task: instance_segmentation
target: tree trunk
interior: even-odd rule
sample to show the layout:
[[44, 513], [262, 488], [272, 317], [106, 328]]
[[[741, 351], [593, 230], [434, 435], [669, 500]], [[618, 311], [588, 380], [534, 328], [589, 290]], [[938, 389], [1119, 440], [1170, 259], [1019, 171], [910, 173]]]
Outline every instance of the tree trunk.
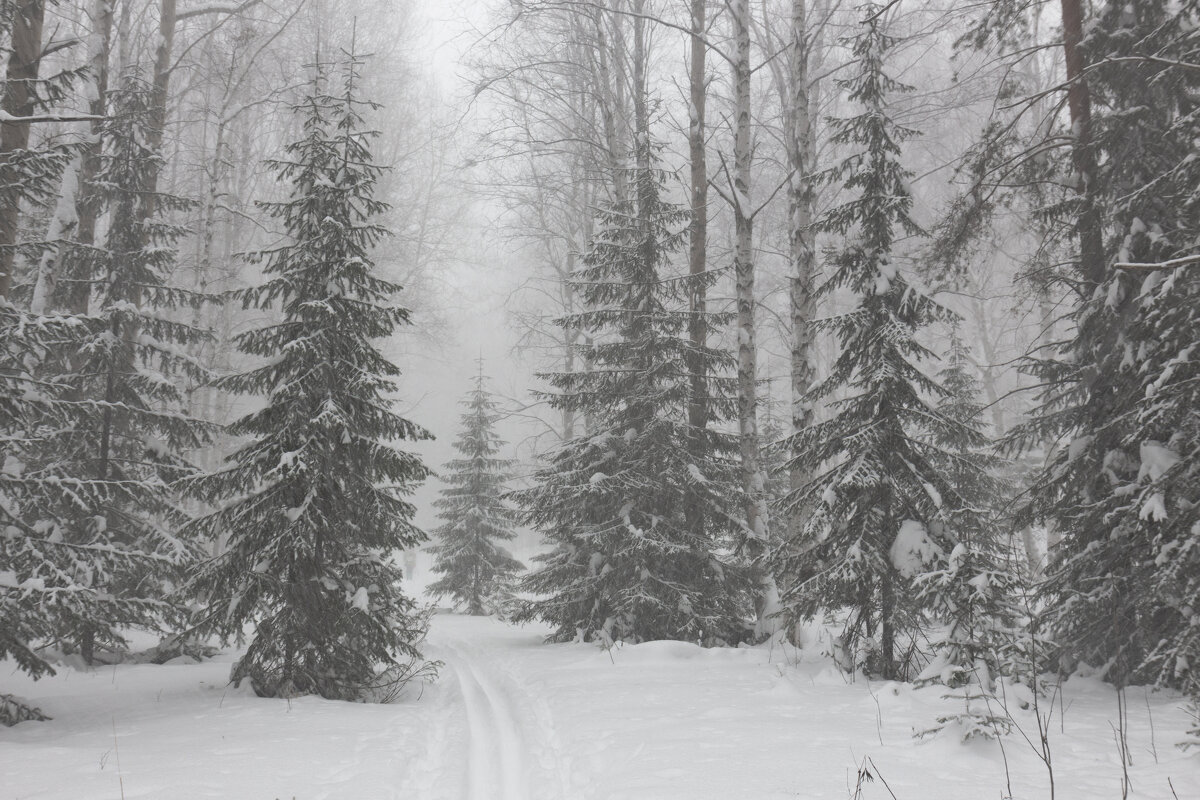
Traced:
[[[688, 330], [689, 342], [692, 352], [686, 361], [689, 377], [689, 398], [687, 411], [690, 436], [698, 453], [703, 446], [704, 433], [708, 420], [708, 384], [705, 373], [706, 366], [699, 352], [707, 345], [708, 333], [706, 316], [707, 306], [706, 254], [708, 186], [705, 134], [706, 84], [706, 62], [707, 48], [705, 40], [707, 0], [691, 0], [690, 68], [689, 73], [689, 121], [688, 134], [691, 188], [688, 256], [690, 282], [688, 290], [690, 316]], [[698, 501], [693, 498], [688, 501], [685, 511], [685, 525], [698, 539], [704, 535], [705, 519]]]
[[[789, 185], [789, 252], [791, 264], [790, 307], [792, 323], [791, 374], [791, 424], [793, 435], [806, 430], [813, 421], [813, 409], [805, 398], [816, 378], [813, 353], [815, 305], [814, 293], [815, 261], [814, 207], [816, 194], [812, 176], [815, 157], [815, 131], [810, 115], [808, 22], [806, 16], [806, 0], [793, 0], [791, 26], [789, 91], [786, 98], [788, 131], [786, 139], [791, 177]], [[790, 488], [794, 491], [803, 487], [810, 479], [810, 465], [795, 464], [789, 474]], [[804, 515], [797, 512], [791, 521], [794, 535], [803, 523]]]
[[55, 247], [47, 249], [39, 260], [30, 308], [34, 314], [45, 314], [50, 298], [56, 295], [57, 278], [64, 251], [62, 244], [71, 234], [76, 225], [75, 205], [77, 200], [79, 175], [82, 165], [82, 156], [78, 153], [68, 165], [63, 175], [50, 229], [47, 235], [48, 241], [58, 243]]
[[[706, 0], [691, 0], [691, 23], [689, 89], [690, 104], [688, 133], [691, 192], [689, 235], [689, 274], [692, 280], [689, 289], [689, 309], [690, 313], [689, 336], [691, 347], [698, 350], [707, 345], [707, 326], [705, 317], [707, 304], [706, 271], [706, 253], [708, 182], [705, 139], [706, 93], [706, 61], [707, 47], [705, 42]], [[698, 437], [707, 424], [707, 381], [698, 358], [694, 357], [689, 365], [690, 383], [689, 423]]]
[[[621, 136], [624, 116], [624, 39], [620, 34], [621, 18], [611, 13], [614, 30], [611, 46], [604, 30], [606, 15], [597, 15], [596, 28], [598, 79], [598, 97], [611, 178], [610, 187], [615, 201], [623, 201], [627, 196], [627, 177], [624, 170], [624, 149]], [[620, 0], [612, 0], [614, 9], [620, 4]]]
[[95, 629], [90, 627], [84, 627], [80, 633], [80, 656], [84, 663], [90, 666], [94, 664], [95, 654]]
[[[67, 248], [67, 256], [61, 260], [61, 274], [66, 283], [59, 281], [59, 297], [53, 304], [75, 314], [87, 313], [91, 291], [92, 265], [88, 250], [95, 242], [97, 222], [102, 206], [102, 198], [94, 182], [101, 166], [101, 141], [103, 122], [98, 119], [90, 122], [90, 134], [81, 151], [75, 203], [76, 222], [73, 240], [83, 247]], [[89, 113], [98, 117], [105, 115], [109, 75], [108, 64], [111, 47], [113, 23], [113, 9], [111, 0], [94, 0], [91, 15], [93, 30], [89, 40], [89, 62], [94, 89], [94, 95], [89, 104]]]
[[895, 607], [895, 591], [892, 573], [889, 569], [885, 569], [881, 579], [881, 611], [880, 615], [881, 629], [881, 654], [883, 677], [888, 680], [897, 680], [897, 667], [895, 659], [895, 628], [893, 618]]
[[1074, 138], [1072, 156], [1078, 182], [1076, 189], [1081, 198], [1082, 205], [1077, 222], [1077, 231], [1080, 241], [1080, 255], [1079, 272], [1084, 280], [1096, 285], [1104, 281], [1106, 272], [1100, 216], [1095, 197], [1096, 161], [1091, 134], [1091, 117], [1090, 94], [1084, 73], [1085, 67], [1081, 45], [1083, 38], [1083, 9], [1081, 0], [1061, 0], [1066, 74], [1068, 85], [1067, 97]]
[[987, 313], [982, 300], [974, 296], [972, 303], [978, 340], [983, 357], [983, 363], [979, 365], [981, 382], [992, 418], [993, 426], [993, 438], [998, 439], [1004, 436], [1007, 431], [1007, 426], [1003, 402], [997, 380], [995, 366], [997, 359], [994, 335], [987, 321]]
[[[151, 90], [151, 111], [146, 145], [151, 151], [161, 155], [167, 117], [167, 105], [174, 35], [176, 26], [176, 0], [161, 0], [159, 28], [159, 38], [157, 46]], [[160, 169], [156, 167], [149, 169], [139, 211], [138, 218], [143, 223], [153, 217], [157, 211], [157, 195]]]
[[[8, 119], [0, 123], [0, 159], [6, 162], [19, 152], [27, 149], [30, 135], [30, 123], [10, 120], [33, 115], [36, 98], [34, 87], [39, 72], [42, 47], [41, 43], [44, 18], [44, 0], [25, 0], [17, 3], [13, 11], [11, 51], [7, 66], [5, 91], [1, 108]], [[0, 207], [0, 298], [7, 298], [11, 290], [20, 217], [20, 188], [6, 192]], [[8, 165], [0, 168], [0, 186], [20, 187], [21, 176]]]
[[735, 228], [735, 257], [734, 262], [738, 340], [737, 406], [740, 451], [747, 520], [747, 553], [760, 569], [760, 594], [757, 604], [757, 633], [761, 636], [773, 635], [779, 629], [779, 621], [772, 616], [780, 610], [779, 592], [771, 571], [765, 562], [769, 553], [770, 521], [766, 492], [766, 481], [760, 458], [757, 425], [755, 297], [755, 269], [753, 247], [753, 211], [750, 207], [751, 181], [751, 121], [750, 16], [749, 0], [734, 0], [730, 5], [734, 29], [735, 51], [733, 62], [735, 144], [733, 182], [733, 205]]
[[[638, 186], [638, 219], [639, 233], [645, 246], [654, 235], [649, 217], [650, 207], [649, 193], [651, 188], [650, 180], [649, 117], [646, 82], [647, 54], [645, 33], [644, 6], [645, 0], [633, 0], [633, 35], [634, 41], [632, 57], [632, 102], [634, 113], [634, 147]], [[648, 263], [647, 267], [655, 266]]]

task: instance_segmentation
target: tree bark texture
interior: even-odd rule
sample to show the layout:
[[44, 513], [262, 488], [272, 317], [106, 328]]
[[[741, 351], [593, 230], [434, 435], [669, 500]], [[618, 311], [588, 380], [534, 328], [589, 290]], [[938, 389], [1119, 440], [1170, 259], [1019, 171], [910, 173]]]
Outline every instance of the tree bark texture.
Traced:
[[747, 521], [747, 553], [760, 567], [760, 595], [758, 599], [758, 632], [760, 636], [775, 634], [779, 623], [771, 617], [779, 611], [779, 593], [773, 577], [764, 561], [769, 552], [770, 520], [766, 491], [766, 481], [760, 458], [756, 413], [757, 407], [755, 303], [755, 268], [753, 246], [753, 210], [750, 206], [752, 149], [751, 144], [751, 124], [750, 11], [749, 0], [734, 0], [730, 4], [734, 34], [733, 82], [734, 86], [734, 133], [733, 207], [735, 226], [735, 253], [734, 264], [738, 339], [737, 362], [737, 397], [739, 441]]
[[[60, 298], [54, 303], [71, 313], [82, 314], [87, 312], [91, 285], [91, 260], [87, 251], [95, 242], [97, 221], [102, 209], [102, 198], [95, 184], [101, 165], [102, 132], [103, 122], [98, 119], [91, 122], [90, 134], [81, 151], [75, 206], [76, 223], [73, 239], [80, 247], [67, 249], [68, 256], [61, 260]], [[114, 18], [112, 0], [94, 0], [91, 15], [93, 28], [89, 46], [90, 79], [94, 82], [94, 94], [89, 104], [89, 113], [101, 118], [105, 113], [109, 78], [108, 64], [111, 49]]]
[[1082, 278], [1094, 285], [1102, 284], [1106, 273], [1100, 215], [1095, 197], [1096, 159], [1091, 133], [1092, 123], [1090, 93], [1084, 72], [1086, 66], [1081, 48], [1083, 37], [1083, 11], [1082, 0], [1061, 0], [1066, 74], [1068, 83], [1067, 98], [1074, 140], [1072, 154], [1074, 168], [1077, 174], [1076, 188], [1082, 204], [1076, 224], [1080, 243], [1080, 256], [1079, 271]]
[[[36, 103], [35, 83], [38, 77], [42, 48], [41, 43], [45, 9], [43, 0], [25, 0], [17, 3], [13, 11], [11, 51], [7, 66], [2, 109], [9, 118], [31, 117]], [[8, 164], [15, 154], [28, 148], [31, 123], [10, 120], [0, 121], [0, 158], [6, 166], [0, 167], [0, 186], [9, 187], [0, 199], [0, 298], [7, 298], [11, 290], [20, 217], [20, 177]]]
[[[688, 133], [690, 176], [689, 273], [692, 281], [689, 286], [689, 309], [690, 313], [689, 336], [691, 346], [698, 350], [706, 346], [708, 333], [705, 315], [707, 310], [706, 265], [708, 184], [705, 136], [706, 119], [706, 64], [707, 46], [705, 40], [707, 0], [691, 0], [690, 68], [689, 73], [689, 122]], [[689, 424], [699, 434], [708, 422], [707, 383], [700, 360], [694, 357], [689, 367], [690, 383]]]
[[[791, 174], [789, 186], [789, 254], [791, 263], [790, 306], [792, 329], [791, 356], [791, 427], [793, 433], [800, 433], [812, 424], [813, 410], [805, 398], [815, 380], [813, 323], [815, 315], [814, 283], [816, 266], [815, 257], [814, 210], [816, 194], [812, 176], [815, 159], [815, 131], [810, 114], [812, 108], [809, 83], [809, 36], [806, 0], [792, 0], [790, 63], [787, 99], [787, 152]], [[789, 474], [790, 489], [799, 490], [810, 478], [809, 465], [795, 464]], [[798, 513], [792, 521], [793, 526], [803, 523], [803, 515]]]

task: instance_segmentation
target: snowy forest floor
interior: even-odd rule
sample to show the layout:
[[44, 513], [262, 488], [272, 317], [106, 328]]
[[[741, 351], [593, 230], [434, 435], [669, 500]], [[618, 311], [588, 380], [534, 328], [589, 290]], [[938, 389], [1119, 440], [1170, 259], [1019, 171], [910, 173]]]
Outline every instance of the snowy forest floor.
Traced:
[[[542, 645], [543, 629], [509, 627], [495, 620], [437, 615], [426, 647], [429, 655], [445, 662], [440, 680], [390, 705], [347, 704], [306, 697], [289, 702], [263, 699], [225, 684], [233, 654], [199, 664], [125, 665], [80, 672], [65, 668], [56, 676], [33, 683], [3, 664], [4, 688], [34, 701], [55, 719], [0, 730], [0, 800], [12, 798], [155, 798], [421, 800], [765, 800], [772, 798], [966, 800], [1006, 796], [1005, 755], [1016, 800], [1051, 797], [1046, 770], [1017, 730], [1006, 739], [1005, 754], [994, 740], [961, 744], [950, 729], [933, 740], [917, 741], [912, 734], [955, 706], [939, 689], [849, 679], [819, 656], [764, 648], [704, 649], [682, 642], [657, 642], [603, 651], [592, 645]], [[1114, 737], [1118, 701], [1112, 689], [1094, 680], [1069, 680], [1049, 736], [1058, 800], [1121, 798], [1121, 768]], [[1177, 750], [1188, 721], [1179, 696], [1136, 689], [1127, 692], [1132, 798], [1200, 798], [1200, 754]], [[1038, 739], [1032, 711], [1014, 712], [1032, 740]], [[864, 764], [875, 778], [855, 796], [858, 771]]]

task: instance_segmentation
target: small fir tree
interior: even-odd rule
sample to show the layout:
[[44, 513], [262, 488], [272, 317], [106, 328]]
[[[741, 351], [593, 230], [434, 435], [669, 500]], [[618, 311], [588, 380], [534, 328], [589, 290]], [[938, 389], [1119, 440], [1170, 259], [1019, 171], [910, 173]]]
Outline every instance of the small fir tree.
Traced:
[[938, 412], [959, 426], [943, 428], [935, 443], [946, 451], [939, 464], [962, 501], [961, 507], [945, 510], [941, 521], [950, 551], [917, 580], [918, 599], [945, 629], [933, 642], [933, 658], [918, 678], [917, 684], [941, 683], [953, 690], [948, 696], [963, 701], [962, 711], [940, 716], [931, 733], [952, 722], [957, 724], [964, 739], [997, 737], [1009, 729], [1009, 719], [994, 702], [995, 681], [1010, 671], [1021, 612], [1015, 602], [1020, 590], [1007, 544], [1001, 537], [996, 511], [1008, 490], [998, 475], [1000, 460], [985, 449], [990, 444], [982, 430], [978, 383], [970, 371], [967, 350], [955, 332], [945, 367], [938, 376], [945, 393], [938, 405]]
[[907, 189], [908, 174], [900, 163], [901, 143], [917, 133], [895, 123], [888, 114], [887, 94], [908, 89], [885, 74], [885, 61], [896, 40], [884, 33], [881, 8], [868, 4], [862, 31], [852, 44], [859, 74], [841, 83], [863, 113], [833, 123], [833, 140], [860, 149], [831, 172], [854, 197], [828, 213], [821, 226], [847, 242], [831, 259], [821, 295], [845, 288], [857, 299], [852, 311], [819, 323], [836, 337], [840, 350], [827, 378], [813, 388], [806, 402], [829, 402], [833, 416], [792, 437], [793, 463], [814, 466], [812, 479], [788, 495], [784, 508], [795, 514], [804, 509], [804, 522], [783, 551], [781, 573], [793, 577], [783, 599], [791, 617], [798, 620], [844, 606], [852, 609], [841, 641], [853, 654], [866, 647], [866, 664], [889, 679], [903, 677], [907, 668], [896, 659], [898, 640], [914, 641], [920, 635], [924, 606], [913, 580], [952, 547], [946, 533], [946, 512], [965, 506], [945, 466], [952, 454], [936, 442], [957, 435], [978, 436], [928, 404], [924, 397], [945, 394], [940, 385], [920, 370], [918, 363], [934, 355], [916, 339], [918, 332], [951, 316], [899, 272], [893, 254], [897, 232], [921, 233], [908, 214], [913, 200]]
[[[518, 620], [542, 619], [555, 627], [551, 640], [639, 641], [665, 639], [736, 641], [745, 637], [751, 585], [746, 573], [727, 556], [741, 516], [735, 441], [717, 425], [699, 429], [688, 424], [689, 375], [684, 365], [696, 365], [709, 378], [707, 405], [713, 422], [729, 419], [734, 410], [729, 399], [731, 358], [725, 351], [693, 345], [688, 338], [687, 279], [669, 276], [669, 258], [681, 245], [687, 213], [661, 199], [666, 174], [652, 166], [652, 144], [641, 136], [636, 167], [628, 171], [631, 191], [598, 213], [596, 230], [582, 268], [573, 279], [588, 310], [563, 318], [562, 326], [589, 334], [576, 349], [591, 369], [549, 376], [558, 392], [548, 395], [553, 406], [579, 413], [589, 420], [589, 431], [566, 442], [536, 476], [536, 486], [512, 495], [524, 510], [524, 520], [540, 529], [554, 549], [534, 559], [542, 565], [523, 579], [522, 589], [539, 596], [520, 612]], [[711, 326], [728, 322], [727, 316], [709, 315]]]
[[267, 162], [291, 191], [287, 200], [261, 205], [285, 227], [286, 243], [250, 257], [267, 273], [263, 285], [240, 292], [245, 306], [281, 309], [281, 321], [238, 336], [240, 351], [266, 360], [260, 367], [217, 381], [219, 388], [265, 397], [265, 406], [233, 423], [230, 432], [249, 439], [220, 470], [193, 483], [219, 509], [195, 523], [196, 532], [228, 535], [228, 550], [202, 565], [188, 588], [207, 601], [194, 626], [226, 638], [241, 637], [245, 624], [255, 625], [248, 649], [233, 670], [232, 680], [248, 679], [259, 695], [284, 697], [316, 693], [328, 698], [361, 699], [385, 685], [392, 690], [435, 666], [423, 663], [417, 648], [428, 618], [400, 588], [401, 573], [392, 555], [426, 540], [412, 522], [414, 509], [404, 498], [428, 473], [417, 456], [397, 449], [392, 442], [431, 438], [427, 432], [389, 409], [398, 369], [372, 344], [409, 321], [409, 312], [391, 301], [399, 286], [376, 277], [369, 251], [387, 231], [374, 220], [388, 207], [373, 196], [381, 168], [374, 163], [368, 146], [375, 133], [364, 129], [362, 114], [378, 107], [356, 96], [361, 61], [352, 55], [342, 64], [340, 92], [325, 90], [325, 67], [318, 65], [307, 97], [293, 108], [302, 121], [304, 135], [286, 148], [286, 158]]
[[504, 444], [493, 429], [497, 419], [496, 404], [485, 388], [481, 362], [474, 388], [464, 403], [468, 411], [462, 415], [462, 431], [454, 446], [461, 456], [447, 464], [449, 485], [436, 503], [444, 524], [434, 532], [441, 543], [428, 549], [437, 557], [432, 570], [444, 576], [428, 587], [427, 592], [434, 597], [449, 596], [472, 615], [495, 614], [505, 616], [513, 609], [514, 576], [525, 568], [499, 543], [514, 540], [513, 524], [517, 513], [501, 498], [512, 461], [495, 457]]

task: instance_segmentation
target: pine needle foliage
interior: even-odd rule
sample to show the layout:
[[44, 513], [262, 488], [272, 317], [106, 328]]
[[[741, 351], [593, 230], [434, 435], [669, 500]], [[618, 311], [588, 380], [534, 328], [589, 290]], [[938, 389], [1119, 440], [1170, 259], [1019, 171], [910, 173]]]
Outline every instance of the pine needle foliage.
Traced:
[[963, 702], [962, 711], [941, 716], [935, 730], [955, 722], [964, 740], [976, 737], [993, 738], [1009, 730], [1010, 720], [993, 704], [996, 681], [1010, 674], [1019, 636], [1021, 610], [1016, 603], [1021, 590], [1011, 551], [998, 518], [1000, 504], [1012, 492], [999, 475], [1003, 461], [992, 453], [982, 430], [980, 388], [970, 369], [967, 349], [955, 331], [951, 338], [951, 348], [938, 378], [945, 392], [936, 409], [961, 427], [945, 427], [936, 443], [952, 455], [941, 465], [962, 502], [961, 507], [944, 509], [942, 522], [950, 551], [941, 555], [931, 569], [917, 578], [918, 600], [944, 629], [933, 641], [933, 657], [916, 681], [918, 685], [939, 683], [952, 690], [948, 696]]
[[[661, 199], [667, 175], [655, 166], [652, 142], [642, 136], [636, 166], [629, 171], [629, 192], [596, 213], [596, 233], [573, 281], [587, 310], [561, 319], [562, 327], [588, 334], [576, 350], [586, 370], [547, 376], [556, 391], [546, 394], [553, 408], [573, 410], [588, 420], [588, 431], [564, 443], [535, 477], [536, 486], [512, 494], [523, 510], [523, 521], [540, 529], [554, 549], [534, 559], [540, 564], [520, 585], [538, 597], [519, 613], [517, 620], [542, 619], [555, 627], [550, 639], [609, 642], [672, 639], [733, 642], [745, 638], [751, 586], [744, 570], [730, 559], [729, 546], [739, 533], [740, 497], [734, 440], [716, 424], [704, 430], [690, 427], [686, 413], [690, 394], [688, 365], [697, 365], [708, 377], [708, 407], [716, 423], [732, 418], [730, 356], [723, 350], [693, 345], [688, 339], [687, 278], [672, 277], [670, 256], [680, 249], [686, 232], [687, 212]], [[709, 315], [710, 325], [727, 324], [727, 316]]]
[[191, 207], [187, 200], [148, 189], [163, 160], [146, 145], [153, 120], [150, 86], [132, 69], [110, 94], [97, 184], [109, 213], [106, 239], [88, 252], [94, 313], [51, 321], [57, 337], [48, 341], [37, 376], [43, 387], [44, 412], [30, 423], [25, 478], [40, 487], [24, 501], [38, 516], [29, 523], [43, 538], [39, 545], [50, 586], [73, 580], [75, 590], [58, 592], [53, 605], [57, 637], [91, 663], [98, 649], [121, 650], [125, 645], [123, 630], [132, 626], [160, 630], [179, 623], [182, 609], [168, 594], [199, 553], [183, 530], [190, 517], [175, 483], [196, 471], [188, 455], [208, 440], [209, 427], [186, 414], [180, 384], [206, 381], [207, 373], [187, 352], [187, 347], [204, 340], [207, 333], [173, 319], [176, 309], [201, 302], [202, 298], [167, 285], [176, 261], [175, 243], [186, 231], [168, 218]]
[[[56, 613], [56, 604], [72, 599], [96, 603], [103, 596], [85, 582], [88, 575], [103, 571], [109, 550], [103, 546], [76, 546], [64, 540], [62, 498], [78, 498], [73, 510], [99, 506], [91, 481], [73, 480], [61, 470], [36, 467], [42, 436], [64, 422], [64, 407], [56, 403], [63, 388], [47, 378], [45, 366], [66, 342], [73, 341], [80, 322], [69, 318], [30, 313], [22, 304], [30, 287], [19, 282], [24, 267], [37, 263], [52, 247], [23, 226], [3, 257], [16, 273], [10, 297], [0, 297], [0, 659], [11, 658], [19, 669], [36, 678], [55, 672], [35, 643], [54, 640], [67, 628]], [[63, 172], [76, 148], [58, 142], [0, 153], [0, 205], [36, 216], [53, 203]], [[47, 79], [30, 81], [31, 111], [43, 111], [67, 97], [79, 71], [63, 71]], [[7, 694], [0, 697], [0, 725], [45, 718]], [[10, 35], [15, 8], [9, 2], [0, 4], [0, 35]], [[11, 54], [7, 44], [0, 53]]]
[[900, 163], [901, 144], [917, 132], [896, 124], [889, 114], [888, 95], [909, 89], [887, 75], [884, 64], [896, 41], [885, 32], [880, 6], [866, 5], [861, 33], [851, 42], [859, 73], [840, 84], [862, 113], [832, 122], [834, 141], [858, 149], [830, 172], [829, 179], [839, 181], [852, 198], [827, 212], [821, 228], [845, 240], [843, 248], [829, 256], [822, 296], [843, 289], [855, 297], [850, 312], [817, 323], [834, 336], [840, 349], [828, 376], [813, 388], [805, 402], [828, 403], [832, 416], [791, 437], [792, 463], [812, 469], [812, 479], [788, 495], [783, 508], [790, 513], [804, 512], [804, 523], [781, 553], [780, 573], [792, 578], [782, 598], [789, 617], [799, 621], [825, 611], [850, 608], [842, 641], [852, 652], [866, 651], [862, 664], [890, 679], [905, 677], [912, 665], [895, 654], [898, 641], [914, 642], [922, 635], [924, 606], [914, 579], [951, 549], [946, 512], [966, 506], [950, 470], [968, 464], [939, 442], [957, 439], [982, 447], [982, 434], [934, 408], [926, 398], [945, 396], [946, 390], [918, 366], [936, 356], [918, 341], [918, 333], [952, 316], [900, 273], [893, 252], [899, 233], [922, 233], [910, 216], [909, 174]]
[[[1083, 46], [1093, 107], [1093, 139], [1098, 173], [1086, 176], [1099, 208], [1104, 242], [1104, 280], [1079, 282], [1082, 297], [1070, 320], [1075, 338], [1030, 360], [1029, 368], [1046, 386], [1032, 419], [1015, 432], [1010, 444], [1015, 449], [1032, 449], [1048, 441], [1063, 442], [1034, 481], [1017, 521], [1052, 525], [1061, 535], [1061, 545], [1053, 552], [1044, 593], [1045, 624], [1055, 642], [1058, 665], [1067, 672], [1085, 664], [1119, 686], [1143, 680], [1200, 694], [1200, 619], [1193, 600], [1200, 591], [1200, 433], [1196, 333], [1200, 317], [1200, 267], [1194, 261], [1200, 234], [1200, 163], [1195, 159], [1196, 97], [1200, 75], [1192, 66], [1200, 57], [1200, 11], [1195, 4], [1150, 0], [1138, 3], [1102, 2], [1086, 25]], [[1067, 196], [1052, 211], [1059, 222], [1073, 225], [1078, 201]]]
[[328, 66], [318, 65], [305, 98], [292, 108], [302, 122], [302, 136], [268, 165], [289, 189], [288, 198], [261, 206], [283, 225], [285, 243], [249, 257], [265, 271], [264, 283], [239, 293], [244, 306], [279, 310], [279, 321], [237, 336], [237, 348], [263, 362], [251, 370], [215, 381], [219, 388], [262, 398], [266, 405], [231, 424], [230, 433], [247, 439], [220, 470], [190, 482], [217, 510], [196, 522], [192, 530], [206, 536], [228, 535], [228, 549], [201, 566], [187, 588], [207, 601], [194, 623], [197, 630], [240, 639], [245, 625], [255, 626], [247, 650], [232, 672], [234, 681], [248, 679], [259, 695], [285, 697], [314, 693], [332, 699], [367, 699], [385, 684], [392, 690], [435, 666], [422, 662], [417, 646], [426, 629], [427, 617], [403, 591], [394, 553], [426, 541], [411, 521], [415, 510], [405, 497], [429, 472], [416, 455], [398, 449], [393, 443], [431, 438], [426, 431], [391, 410], [389, 399], [401, 371], [373, 344], [409, 322], [409, 312], [391, 300], [401, 287], [377, 277], [369, 253], [387, 231], [376, 220], [388, 207], [373, 196], [382, 169], [372, 161], [369, 143], [376, 134], [364, 127], [363, 115], [377, 106], [357, 96], [361, 60], [349, 54], [341, 64], [337, 88], [327, 88]]
[[502, 498], [513, 461], [496, 457], [504, 443], [493, 429], [498, 418], [496, 403], [486, 388], [481, 364], [474, 388], [463, 403], [467, 410], [462, 416], [462, 430], [454, 446], [461, 455], [447, 464], [447, 487], [434, 505], [441, 509], [442, 526], [433, 531], [440, 543], [427, 549], [437, 558], [432, 569], [443, 576], [428, 587], [427, 593], [435, 597], [449, 597], [472, 615], [497, 614], [505, 617], [513, 608], [514, 576], [525, 568], [499, 543], [514, 540], [513, 526], [517, 513]]
[[[19, 668], [36, 679], [55, 670], [34, 646], [35, 641], [53, 639], [64, 628], [55, 611], [57, 596], [65, 598], [78, 594], [96, 594], [79, 585], [78, 578], [102, 559], [106, 549], [76, 548], [62, 538], [61, 523], [56, 526], [53, 512], [61, 510], [48, 501], [51, 490], [46, 477], [63, 478], [58, 472], [29, 470], [29, 464], [37, 455], [39, 437], [58, 409], [54, 401], [59, 388], [36, 377], [35, 369], [48, 358], [51, 345], [69, 337], [69, 322], [31, 315], [0, 298], [0, 421], [0, 532], [0, 644], [0, 658], [12, 658]], [[89, 481], [72, 481], [68, 491], [86, 499], [84, 507], [92, 507], [99, 501], [89, 493]], [[18, 720], [0, 713], [0, 720], [10, 724]]]
[[[204, 332], [171, 320], [173, 310], [200, 300], [165, 284], [176, 260], [175, 242], [184, 232], [165, 217], [190, 206], [184, 199], [148, 191], [149, 176], [161, 166], [161, 157], [145, 146], [150, 125], [149, 88], [134, 70], [111, 92], [97, 184], [110, 211], [105, 240], [86, 254], [95, 311], [88, 315], [32, 314], [7, 305], [0, 310], [0, 326], [6, 346], [1, 355], [4, 464], [0, 465], [0, 563], [5, 564], [0, 590], [5, 622], [0, 637], [0, 653], [11, 655], [34, 677], [53, 671], [31, 641], [56, 642], [92, 663], [102, 650], [122, 650], [129, 627], [164, 631], [179, 621], [181, 611], [168, 592], [197, 554], [194, 544], [180, 532], [189, 517], [173, 483], [194, 471], [186, 456], [207, 439], [208, 427], [186, 415], [178, 383], [203, 381], [207, 374], [186, 353], [184, 348], [205, 338]], [[27, 249], [40, 255], [50, 243]]]

